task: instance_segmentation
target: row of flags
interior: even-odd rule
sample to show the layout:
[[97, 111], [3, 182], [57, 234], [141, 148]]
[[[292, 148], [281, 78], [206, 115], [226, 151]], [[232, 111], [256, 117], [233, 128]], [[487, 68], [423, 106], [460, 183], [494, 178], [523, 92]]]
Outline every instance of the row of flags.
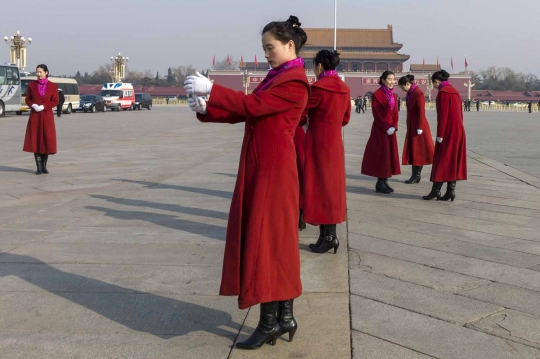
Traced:
[[[243, 55], [241, 55], [240, 63], [239, 65], [240, 67], [244, 67], [245, 65], [243, 57]], [[232, 61], [231, 58], [231, 57], [228, 53], [227, 58], [227, 62], [230, 66]], [[256, 54], [255, 53], [254, 60], [255, 66], [258, 66], [259, 64]], [[216, 62], [216, 60], [215, 53], [212, 60], [212, 66], [215, 66]]]
[[[465, 70], [467, 70], [468, 66], [468, 62], [466, 56], [465, 57], [464, 63], [465, 65]], [[453, 57], [451, 57], [451, 67], [453, 71], [454, 67]], [[437, 66], [439, 66], [439, 58], [437, 55]], [[425, 66], [425, 59], [424, 57], [422, 65]]]

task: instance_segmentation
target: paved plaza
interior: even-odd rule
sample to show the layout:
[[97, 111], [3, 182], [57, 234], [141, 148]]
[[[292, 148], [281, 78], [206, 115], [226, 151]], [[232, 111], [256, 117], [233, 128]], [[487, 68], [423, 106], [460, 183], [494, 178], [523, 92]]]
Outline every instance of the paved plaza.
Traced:
[[[235, 297], [218, 297], [228, 211], [235, 180], [244, 125], [200, 124], [186, 107], [156, 106], [150, 111], [65, 115], [56, 120], [59, 154], [49, 157], [49, 175], [36, 176], [32, 154], [22, 152], [27, 116], [0, 117], [0, 283], [0, 358], [198, 358], [360, 358], [375, 359], [402, 358], [540, 358], [540, 147], [536, 136], [540, 131], [540, 113], [472, 112], [465, 114], [469, 155], [469, 181], [458, 182], [456, 202], [421, 201], [420, 196], [430, 192], [429, 167], [425, 167], [420, 185], [405, 185], [411, 167], [402, 167], [403, 174], [389, 180], [397, 192], [391, 195], [375, 194], [375, 179], [360, 175], [360, 164], [372, 121], [371, 114], [353, 114], [350, 125], [345, 128], [347, 175], [348, 221], [337, 228], [341, 244], [337, 254], [314, 254], [307, 247], [315, 240], [319, 230], [311, 226], [300, 234], [304, 294], [294, 302], [299, 329], [292, 344], [282, 338], [274, 348], [268, 345], [257, 351], [233, 350], [234, 341], [246, 339], [258, 324], [258, 307], [239, 311]], [[402, 110], [398, 143], [403, 146], [405, 114]], [[435, 134], [435, 111], [426, 112]]]

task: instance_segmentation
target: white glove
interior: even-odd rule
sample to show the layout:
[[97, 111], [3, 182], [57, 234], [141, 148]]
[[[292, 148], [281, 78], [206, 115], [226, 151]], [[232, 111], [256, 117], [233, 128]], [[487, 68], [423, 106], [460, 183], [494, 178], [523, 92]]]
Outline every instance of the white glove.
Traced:
[[188, 94], [188, 105], [192, 111], [202, 114], [206, 114], [207, 113], [206, 108], [206, 97], [199, 97], [193, 94]]
[[391, 136], [392, 135], [394, 134], [395, 130], [395, 128], [393, 127], [389, 128], [387, 131], [387, 135]]
[[442, 143], [443, 139], [442, 137], [436, 137], [436, 141], [439, 143]]
[[210, 94], [213, 85], [211, 81], [206, 77], [202, 75], [198, 72], [196, 72], [196, 75], [191, 75], [187, 77], [184, 83], [184, 88], [187, 93], [194, 93], [198, 95], [206, 95]]
[[44, 110], [44, 105], [39, 105], [38, 108], [38, 112], [42, 112], [40, 111]]
[[39, 112], [39, 106], [37, 104], [34, 104], [30, 107], [33, 107], [31, 108], [35, 110], [33, 111]]
[[419, 129], [417, 129], [417, 134], [420, 135], [423, 133], [423, 130]]

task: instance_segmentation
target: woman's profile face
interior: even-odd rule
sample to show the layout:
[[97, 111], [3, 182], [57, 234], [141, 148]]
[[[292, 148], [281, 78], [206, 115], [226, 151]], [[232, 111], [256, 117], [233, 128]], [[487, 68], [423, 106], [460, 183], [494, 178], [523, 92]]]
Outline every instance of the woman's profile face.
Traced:
[[41, 68], [39, 66], [36, 70], [36, 75], [38, 79], [42, 80], [46, 78], [48, 74], [49, 73], [45, 71]]
[[412, 85], [410, 84], [412, 83], [407, 83], [404, 85], [399, 85], [399, 86], [404, 92], [408, 92], [410, 89]]
[[265, 57], [269, 64], [271, 68], [275, 68], [281, 65], [286, 62], [294, 59], [297, 57], [296, 55], [294, 42], [291, 40], [285, 44], [275, 38], [271, 32], [265, 32], [262, 36], [262, 43], [263, 49], [265, 53]]
[[314, 70], [313, 70], [316, 77], [317, 78], [319, 77], [322, 72], [324, 72], [324, 70], [322, 64], [320, 64], [314, 63]]
[[442, 82], [439, 80], [433, 80], [432, 83], [434, 88], [438, 90], [440, 85]]

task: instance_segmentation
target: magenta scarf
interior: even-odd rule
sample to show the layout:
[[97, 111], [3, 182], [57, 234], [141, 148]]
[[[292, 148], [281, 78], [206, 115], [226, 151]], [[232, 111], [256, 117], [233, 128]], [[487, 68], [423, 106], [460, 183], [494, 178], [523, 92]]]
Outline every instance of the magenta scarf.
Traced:
[[387, 99], [388, 102], [390, 106], [390, 109], [393, 110], [395, 106], [395, 98], [393, 89], [394, 88], [390, 89], [383, 84], [380, 88]]
[[47, 89], [48, 82], [48, 78], [44, 78], [46, 79], [37, 79], [38, 87], [38, 92], [41, 97], [44, 97], [45, 93]]
[[438, 88], [439, 90], [445, 86], [450, 84], [450, 82], [448, 81], [445, 81], [441, 82], [441, 83]]
[[339, 76], [337, 71], [335, 70], [326, 70], [319, 75], [318, 80], [328, 77], [337, 77]]
[[284, 72], [293, 68], [302, 67], [304, 66], [304, 62], [303, 58], [298, 57], [298, 58], [288, 61], [281, 65], [275, 68], [271, 69], [266, 77], [262, 82], [260, 87], [254, 90], [253, 93], [256, 93], [263, 90], [267, 88], [275, 78]]
[[413, 83], [411, 86], [410, 90], [407, 92], [406, 96], [406, 100], [407, 102], [409, 98], [418, 86], [416, 85], [418, 84]]

